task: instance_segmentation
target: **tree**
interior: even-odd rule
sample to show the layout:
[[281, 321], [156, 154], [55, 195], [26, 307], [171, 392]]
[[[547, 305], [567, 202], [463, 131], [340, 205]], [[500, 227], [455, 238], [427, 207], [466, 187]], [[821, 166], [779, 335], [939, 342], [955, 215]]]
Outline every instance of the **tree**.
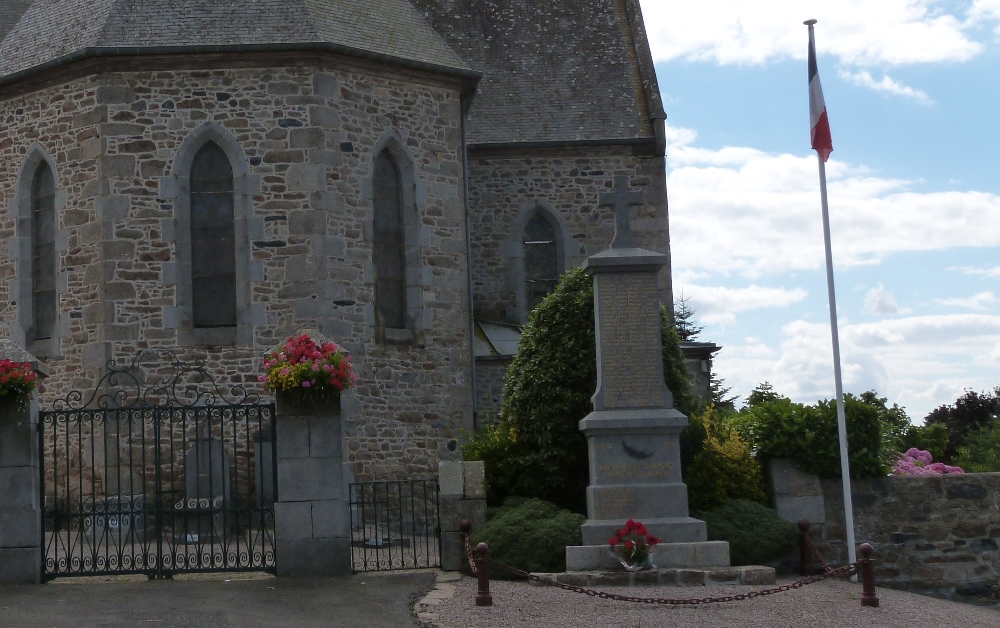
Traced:
[[948, 430], [948, 442], [945, 448], [943, 461], [951, 464], [955, 459], [969, 432], [981, 428], [988, 428], [1000, 414], [1000, 386], [995, 386], [992, 392], [986, 391], [979, 393], [969, 389], [951, 405], [941, 405], [926, 416], [924, 423], [928, 426], [939, 423], [946, 425]]
[[770, 382], [764, 381], [752, 390], [746, 401], [746, 406], [753, 407], [761, 405], [767, 402], [774, 401], [782, 398], [774, 389]]
[[695, 341], [704, 328], [694, 323], [693, 318], [696, 312], [687, 306], [687, 300], [683, 296], [678, 300], [674, 302], [674, 322], [680, 341]]

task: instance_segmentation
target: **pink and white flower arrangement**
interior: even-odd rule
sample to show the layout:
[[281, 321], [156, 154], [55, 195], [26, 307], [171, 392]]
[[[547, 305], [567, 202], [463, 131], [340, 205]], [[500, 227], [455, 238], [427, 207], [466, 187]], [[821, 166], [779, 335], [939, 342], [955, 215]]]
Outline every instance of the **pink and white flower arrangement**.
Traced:
[[910, 448], [901, 456], [893, 467], [891, 473], [893, 475], [933, 475], [940, 474], [965, 473], [960, 467], [947, 465], [941, 462], [932, 462], [932, 456], [929, 451]]

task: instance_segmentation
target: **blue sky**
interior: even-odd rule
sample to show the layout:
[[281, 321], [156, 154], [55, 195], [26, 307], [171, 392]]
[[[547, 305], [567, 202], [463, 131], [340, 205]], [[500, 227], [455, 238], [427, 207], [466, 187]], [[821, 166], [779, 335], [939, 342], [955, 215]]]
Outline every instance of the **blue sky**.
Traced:
[[936, 406], [953, 402], [965, 389], [986, 390], [1000, 384], [1000, 160], [995, 156], [1000, 147], [1000, 0], [771, 0], [751, 3], [740, 0], [641, 0], [668, 119], [668, 188], [675, 299], [683, 294], [705, 328], [701, 337], [724, 346], [714, 362], [718, 373], [741, 398], [765, 379], [780, 392], [804, 403], [835, 396], [816, 156], [809, 146], [805, 19], [815, 18], [818, 61], [835, 149], [827, 165], [836, 288], [845, 391], [858, 393], [872, 389], [905, 408], [916, 423]]

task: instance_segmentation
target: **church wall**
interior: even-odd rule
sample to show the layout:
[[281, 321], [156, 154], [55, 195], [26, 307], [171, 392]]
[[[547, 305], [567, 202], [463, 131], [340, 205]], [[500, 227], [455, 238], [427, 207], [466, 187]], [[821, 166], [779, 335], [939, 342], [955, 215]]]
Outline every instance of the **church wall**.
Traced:
[[24, 333], [18, 321], [18, 310], [32, 298], [25, 281], [30, 261], [29, 219], [31, 208], [28, 199], [35, 167], [42, 159], [52, 165], [56, 189], [55, 207], [62, 219], [56, 228], [56, 250], [61, 260], [57, 272], [57, 290], [63, 295], [55, 333], [62, 348], [52, 351], [31, 349], [61, 374], [65, 383], [81, 384], [90, 380], [84, 375], [85, 348], [102, 337], [102, 329], [97, 318], [84, 316], [84, 311], [92, 311], [101, 301], [100, 288], [96, 279], [100, 271], [101, 244], [103, 229], [97, 218], [102, 210], [95, 210], [95, 199], [101, 191], [101, 171], [110, 166], [102, 157], [99, 125], [104, 119], [106, 108], [98, 102], [98, 84], [91, 80], [82, 80], [51, 88], [42, 92], [0, 101], [0, 241], [7, 244], [0, 254], [0, 333], [24, 346]]
[[[473, 152], [469, 159], [470, 181], [470, 216], [472, 239], [474, 307], [478, 318], [516, 323], [524, 322], [518, 312], [515, 291], [518, 281], [513, 260], [520, 235], [515, 233], [518, 215], [539, 200], [557, 213], [565, 228], [567, 269], [581, 265], [585, 258], [608, 248], [614, 233], [614, 217], [611, 207], [598, 207], [599, 193], [610, 190], [614, 176], [628, 176], [633, 191], [645, 190], [647, 204], [639, 211], [633, 210], [632, 228], [638, 246], [669, 254], [664, 158], [634, 153], [634, 148], [609, 146], [539, 150], [531, 154], [524, 152]], [[661, 300], [670, 303], [670, 272], [668, 266], [660, 275]]]
[[[43, 407], [72, 389], [89, 390], [108, 358], [127, 358], [139, 347], [175, 349], [185, 361], [204, 359], [220, 383], [256, 386], [262, 356], [294, 331], [315, 327], [352, 353], [357, 375], [357, 387], [344, 398], [347, 457], [359, 479], [387, 479], [426, 475], [436, 469], [438, 457], [450, 458], [461, 428], [472, 428], [459, 92], [457, 87], [345, 67], [291, 68], [106, 73], [0, 102], [0, 121], [7, 129], [0, 137], [0, 208], [13, 203], [16, 174], [32, 141], [48, 144], [66, 200], [59, 218], [67, 240], [59, 262], [68, 277], [59, 297], [64, 333], [42, 401]], [[218, 125], [242, 149], [251, 210], [246, 227], [249, 339], [230, 346], [183, 346], [178, 302], [175, 204], [178, 182], [173, 162], [184, 140], [208, 123]], [[416, 280], [424, 300], [418, 343], [409, 346], [374, 342], [371, 192], [372, 150], [388, 135], [395, 137], [413, 160], [421, 262]], [[15, 270], [7, 258], [0, 265], [0, 297], [9, 296]], [[12, 238], [13, 224], [8, 211], [0, 219], [0, 237]], [[10, 298], [0, 300], [5, 324], [16, 317]]]

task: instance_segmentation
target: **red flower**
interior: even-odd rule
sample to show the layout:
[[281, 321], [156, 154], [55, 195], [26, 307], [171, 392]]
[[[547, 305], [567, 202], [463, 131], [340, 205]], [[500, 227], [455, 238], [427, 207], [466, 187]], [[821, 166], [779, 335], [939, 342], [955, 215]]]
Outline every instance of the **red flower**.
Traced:
[[617, 536], [613, 536], [609, 541], [609, 545], [614, 546], [615, 546], [620, 542], [620, 538]]
[[627, 549], [631, 549], [634, 547], [634, 543], [630, 540], [626, 540], [623, 546]]

